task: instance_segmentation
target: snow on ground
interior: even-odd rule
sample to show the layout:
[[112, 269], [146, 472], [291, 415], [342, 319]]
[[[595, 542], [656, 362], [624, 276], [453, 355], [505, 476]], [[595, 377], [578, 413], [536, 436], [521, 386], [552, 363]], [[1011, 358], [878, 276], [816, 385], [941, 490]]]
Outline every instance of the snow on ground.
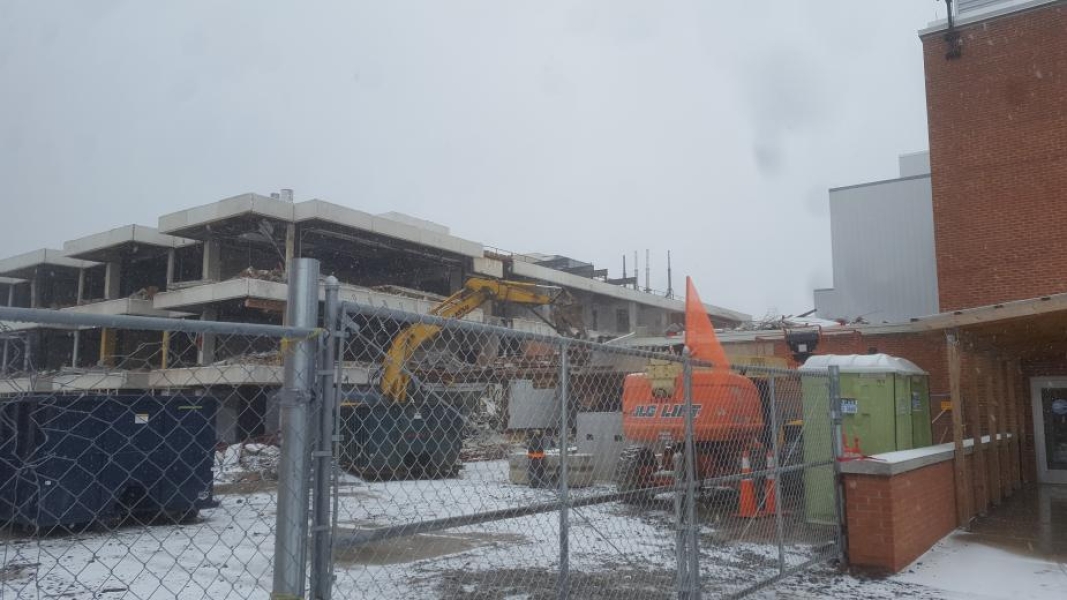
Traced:
[[0, 599], [74, 598], [134, 598], [145, 599], [184, 598], [247, 598], [262, 595], [270, 586], [273, 550], [273, 526], [276, 504], [274, 494], [256, 493], [242, 496], [224, 496], [218, 508], [205, 510], [196, 522], [176, 525], [122, 526], [112, 530], [91, 530], [75, 533], [57, 533], [37, 538], [10, 535], [2, 540], [0, 582]]
[[[50, 598], [186, 598], [241, 599], [266, 596], [271, 586], [276, 490], [273, 482], [244, 480], [236, 473], [256, 471], [232, 457], [221, 459], [218, 490], [219, 507], [203, 511], [195, 522], [175, 525], [132, 526], [34, 538], [9, 535], [0, 539], [0, 600]], [[337, 597], [435, 599], [554, 598], [559, 558], [559, 515], [553, 512], [385, 540], [336, 553]], [[938, 545], [903, 574], [883, 580], [862, 579], [821, 566], [755, 594], [762, 599], [819, 598], [909, 598], [953, 600], [964, 598], [1067, 598], [1061, 563], [1041, 563], [1021, 557], [1005, 563], [1008, 553], [969, 543], [965, 534], [956, 534]], [[641, 508], [611, 501], [570, 510], [571, 589], [573, 598], [671, 598], [675, 573], [675, 536], [671, 501], [662, 500]], [[509, 484], [506, 460], [468, 464], [458, 479], [426, 481], [368, 482], [343, 476], [338, 499], [338, 526], [343, 530], [360, 530], [552, 501], [556, 492]], [[777, 572], [779, 555], [773, 540], [774, 519], [740, 522], [706, 509], [700, 534], [702, 582], [709, 592], [735, 592]], [[814, 556], [825, 535], [795, 518], [784, 525], [793, 542], [783, 555], [788, 567]], [[576, 497], [611, 491], [609, 486], [573, 490]]]
[[970, 533], [958, 531], [945, 538], [895, 579], [938, 589], [962, 598], [1023, 600], [1053, 598], [1067, 598], [1067, 566], [1064, 555], [1049, 557], [1027, 549], [1005, 549], [992, 546]]
[[763, 600], [813, 598], [841, 599], [868, 598], [874, 600], [913, 598], [921, 600], [1057, 600], [1067, 597], [1067, 567], [1062, 556], [1045, 557], [1032, 549], [996, 547], [968, 532], [956, 531], [941, 541], [899, 574], [881, 579], [873, 579], [847, 574], [825, 567], [784, 580], [773, 589], [764, 591], [754, 597]]

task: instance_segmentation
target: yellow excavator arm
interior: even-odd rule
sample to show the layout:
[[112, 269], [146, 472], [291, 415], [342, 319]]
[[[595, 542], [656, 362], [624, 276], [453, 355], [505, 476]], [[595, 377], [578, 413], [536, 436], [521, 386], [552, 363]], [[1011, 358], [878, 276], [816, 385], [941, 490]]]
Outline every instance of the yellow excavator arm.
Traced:
[[[524, 282], [503, 281], [475, 277], [468, 279], [463, 288], [432, 309], [429, 314], [440, 317], [461, 319], [490, 300], [533, 306], [553, 305], [561, 293], [561, 289]], [[441, 332], [441, 325], [415, 323], [402, 330], [394, 340], [385, 357], [381, 382], [381, 390], [386, 397], [402, 403], [406, 400], [410, 376], [405, 369], [405, 365], [421, 345]]]

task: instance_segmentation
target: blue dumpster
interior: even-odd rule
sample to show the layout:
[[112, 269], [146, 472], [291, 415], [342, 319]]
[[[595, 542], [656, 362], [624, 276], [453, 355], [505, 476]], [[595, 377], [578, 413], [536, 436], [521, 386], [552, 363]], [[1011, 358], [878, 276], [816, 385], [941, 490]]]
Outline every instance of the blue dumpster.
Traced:
[[186, 396], [85, 395], [22, 396], [0, 400], [0, 490], [0, 522], [28, 528], [75, 527], [133, 517], [145, 521], [163, 517], [182, 519], [212, 505], [212, 471], [217, 403], [213, 398]]

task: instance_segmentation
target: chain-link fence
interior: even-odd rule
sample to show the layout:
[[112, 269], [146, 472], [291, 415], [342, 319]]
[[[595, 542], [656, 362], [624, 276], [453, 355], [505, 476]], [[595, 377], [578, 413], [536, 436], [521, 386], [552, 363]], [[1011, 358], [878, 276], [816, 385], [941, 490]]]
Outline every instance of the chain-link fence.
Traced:
[[716, 369], [669, 348], [627, 348], [346, 303], [338, 361], [358, 378], [338, 381], [339, 400], [334, 558], [336, 597], [531, 598], [653, 598], [742, 596], [812, 564], [841, 556], [828, 375], [776, 368], [765, 358], [739, 359], [735, 370]]
[[132, 598], [261, 598], [272, 591], [283, 450], [280, 433], [286, 377], [283, 371], [301, 345], [318, 346], [318, 329], [188, 320], [91, 315], [56, 311], [0, 308], [0, 342], [5, 346], [0, 371], [0, 598]]
[[336, 281], [327, 280], [321, 330], [316, 267], [301, 260], [290, 282], [287, 327], [0, 308], [0, 524], [0, 598], [250, 598], [270, 594], [275, 598], [657, 598], [740, 597], [813, 564], [842, 556], [832, 411], [836, 379], [831, 373], [796, 372], [766, 357], [737, 357], [731, 371], [683, 355], [681, 347], [635, 348], [339, 302]]

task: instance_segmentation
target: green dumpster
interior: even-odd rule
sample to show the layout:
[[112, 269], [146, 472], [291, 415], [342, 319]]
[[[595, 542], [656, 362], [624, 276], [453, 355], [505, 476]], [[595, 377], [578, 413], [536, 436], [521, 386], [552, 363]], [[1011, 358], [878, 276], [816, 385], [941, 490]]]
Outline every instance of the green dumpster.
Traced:
[[[827, 373], [830, 366], [838, 366], [840, 373], [840, 392], [844, 443], [868, 455], [927, 446], [931, 440], [930, 425], [928, 375], [908, 360], [883, 354], [866, 355], [823, 355], [810, 357], [801, 368], [805, 421], [805, 462], [809, 464], [827, 461], [832, 455], [833, 436], [820, 425], [826, 423], [829, 406]], [[805, 474], [806, 518], [812, 522], [834, 522], [833, 468], [817, 467], [808, 469]]]

